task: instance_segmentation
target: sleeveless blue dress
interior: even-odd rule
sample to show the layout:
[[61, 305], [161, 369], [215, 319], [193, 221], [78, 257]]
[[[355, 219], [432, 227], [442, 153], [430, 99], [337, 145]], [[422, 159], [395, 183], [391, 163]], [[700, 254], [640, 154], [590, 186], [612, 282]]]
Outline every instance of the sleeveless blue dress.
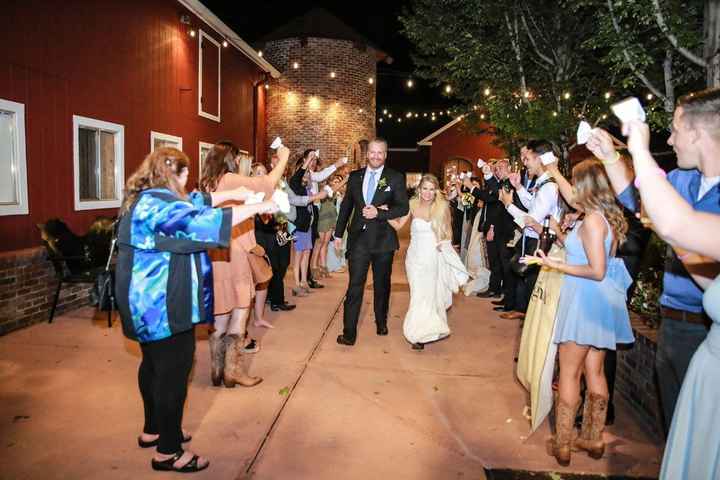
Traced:
[[[618, 343], [634, 343], [634, 338], [630, 324], [627, 306], [627, 288], [633, 282], [622, 260], [610, 256], [613, 234], [608, 223], [608, 233], [604, 241], [606, 256], [606, 274], [602, 281], [598, 281], [565, 274], [560, 296], [553, 342], [558, 344], [571, 341], [579, 345], [590, 346], [600, 349], [615, 350]], [[565, 243], [567, 263], [573, 265], [587, 265], [588, 261], [579, 233], [579, 222], [567, 237]]]
[[720, 278], [719, 275], [704, 293], [703, 300], [704, 309], [713, 322], [707, 337], [700, 345], [692, 359], [683, 383], [673, 416], [662, 464], [660, 479], [667, 480], [683, 479], [702, 480], [714, 480], [720, 478], [720, 410], [718, 406], [720, 399], [720, 333]]

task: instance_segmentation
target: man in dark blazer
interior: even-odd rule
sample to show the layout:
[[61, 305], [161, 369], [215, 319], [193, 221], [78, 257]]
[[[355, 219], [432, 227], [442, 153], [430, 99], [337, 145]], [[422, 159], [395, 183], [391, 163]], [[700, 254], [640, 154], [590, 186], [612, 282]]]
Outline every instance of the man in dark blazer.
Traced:
[[373, 275], [375, 321], [378, 335], [388, 335], [387, 323], [393, 256], [399, 245], [396, 231], [387, 220], [404, 216], [410, 211], [404, 174], [385, 167], [387, 144], [385, 140], [375, 139], [368, 144], [366, 168], [351, 172], [347, 184], [346, 194], [341, 204], [334, 234], [335, 248], [340, 249], [342, 245], [342, 237], [352, 215], [352, 219], [348, 229], [347, 254], [349, 273], [349, 283], [344, 304], [343, 333], [337, 337], [337, 342], [344, 345], [354, 345], [357, 334], [357, 326], [369, 267], [372, 265]]
[[507, 179], [510, 172], [509, 163], [505, 158], [494, 163], [492, 167], [486, 164], [482, 167], [485, 180], [484, 188], [480, 192], [480, 198], [484, 203], [481, 220], [478, 226], [479, 231], [483, 233], [486, 240], [487, 250], [491, 275], [488, 290], [476, 296], [487, 298], [496, 298], [501, 295], [504, 272], [504, 257], [501, 252], [509, 240], [513, 237], [515, 225], [512, 218], [508, 213], [499, 199], [499, 193], [503, 180]]

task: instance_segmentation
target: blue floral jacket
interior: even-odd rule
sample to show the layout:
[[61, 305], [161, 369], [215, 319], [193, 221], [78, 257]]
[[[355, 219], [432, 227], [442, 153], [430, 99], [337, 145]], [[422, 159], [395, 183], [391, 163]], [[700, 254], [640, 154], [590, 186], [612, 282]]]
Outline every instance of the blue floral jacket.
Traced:
[[191, 329], [196, 324], [211, 321], [213, 312], [212, 288], [213, 284], [211, 263], [206, 252], [208, 248], [227, 247], [231, 237], [232, 209], [211, 208], [211, 200], [209, 194], [191, 193], [188, 200], [180, 199], [171, 190], [158, 188], [143, 191], [127, 213], [121, 217], [118, 229], [118, 255], [115, 289], [124, 335], [142, 343], [160, 340]]

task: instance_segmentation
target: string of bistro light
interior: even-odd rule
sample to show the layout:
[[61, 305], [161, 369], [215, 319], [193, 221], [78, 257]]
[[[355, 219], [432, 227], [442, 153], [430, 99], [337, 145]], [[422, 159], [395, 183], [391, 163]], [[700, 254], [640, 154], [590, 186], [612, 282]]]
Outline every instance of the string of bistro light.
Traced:
[[[417, 119], [435, 122], [441, 117], [452, 117], [456, 119], [463, 116], [468, 110], [455, 107], [450, 108], [423, 110], [413, 109], [392, 111], [387, 108], [377, 108], [377, 123], [391, 122], [400, 123]], [[409, 91], [416, 86], [416, 81], [405, 72], [384, 71], [377, 74], [383, 76], [402, 78], [405, 86]], [[449, 83], [442, 86], [442, 93], [448, 96], [452, 93], [453, 89]], [[527, 101], [531, 101], [536, 97], [530, 90], [526, 90], [522, 96]], [[569, 100], [573, 97], [571, 91], [565, 91], [558, 100]], [[483, 90], [484, 97], [491, 98], [493, 90], [487, 85]], [[339, 78], [337, 70], [328, 70], [328, 77], [334, 80]], [[377, 79], [370, 75], [367, 80], [370, 85], [377, 85]], [[294, 70], [301, 69], [299, 61], [293, 61], [291, 65]], [[604, 93], [603, 98], [608, 102], [613, 96], [613, 92]], [[648, 93], [644, 97], [648, 102], [656, 99], [652, 93]], [[485, 120], [487, 116], [486, 112], [479, 115], [480, 120]], [[266, 81], [264, 85], [265, 89], [270, 89], [270, 83]], [[476, 110], [483, 108], [478, 105], [473, 105], [472, 110]], [[603, 121], [608, 118], [608, 114], [602, 114], [601, 117]], [[194, 37], [195, 31], [190, 29], [189, 35]], [[260, 49], [257, 53], [259, 57], [263, 57], [263, 53]], [[553, 110], [552, 115], [556, 117], [560, 114]], [[359, 114], [365, 113], [364, 109], [358, 109]], [[224, 41], [222, 46], [226, 47], [228, 42]], [[583, 114], [579, 114], [577, 118], [583, 118]], [[515, 95], [520, 99], [520, 94]], [[654, 110], [654, 105], [649, 108]]]

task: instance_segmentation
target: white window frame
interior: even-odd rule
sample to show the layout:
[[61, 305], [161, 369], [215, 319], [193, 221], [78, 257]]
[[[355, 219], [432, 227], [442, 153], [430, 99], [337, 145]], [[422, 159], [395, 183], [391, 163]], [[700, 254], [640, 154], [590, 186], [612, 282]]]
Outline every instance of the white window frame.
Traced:
[[[124, 126], [119, 124], [104, 121], [76, 115], [73, 115], [73, 143], [74, 177], [74, 207], [75, 211], [115, 208], [119, 208], [122, 202], [124, 182]], [[80, 170], [79, 159], [79, 127], [86, 127], [100, 129], [114, 133], [115, 169], [114, 174], [115, 182], [115, 194], [117, 198], [113, 200], [80, 200], [79, 172]]]
[[27, 181], [26, 145], [25, 126], [25, 105], [21, 103], [0, 99], [0, 109], [11, 112], [15, 115], [16, 123], [15, 154], [17, 174], [16, 179], [16, 191], [18, 202], [17, 204], [0, 204], [0, 216], [17, 215], [25, 215], [29, 214], [28, 190]]
[[[198, 57], [199, 61], [198, 68], [198, 115], [215, 121], [220, 123], [221, 119], [220, 111], [221, 105], [221, 55], [222, 49], [220, 43], [206, 33], [202, 30], [199, 30], [198, 41]], [[202, 102], [202, 91], [203, 93], [202, 82], [203, 74], [202, 70], [203, 66], [202, 55], [202, 44], [203, 38], [207, 39], [217, 47], [218, 51], [218, 90], [217, 94], [218, 102], [216, 115], [203, 111]]]
[[155, 147], [155, 139], [166, 141], [173, 142], [177, 144], [177, 149], [182, 151], [183, 147], [183, 141], [182, 137], [172, 135], [158, 132], [154, 131], [150, 131], [150, 151], [153, 152]]
[[202, 153], [204, 148], [210, 149], [215, 145], [212, 143], [199, 141], [198, 154], [198, 178], [200, 179], [202, 175], [202, 171], [203, 161]]

